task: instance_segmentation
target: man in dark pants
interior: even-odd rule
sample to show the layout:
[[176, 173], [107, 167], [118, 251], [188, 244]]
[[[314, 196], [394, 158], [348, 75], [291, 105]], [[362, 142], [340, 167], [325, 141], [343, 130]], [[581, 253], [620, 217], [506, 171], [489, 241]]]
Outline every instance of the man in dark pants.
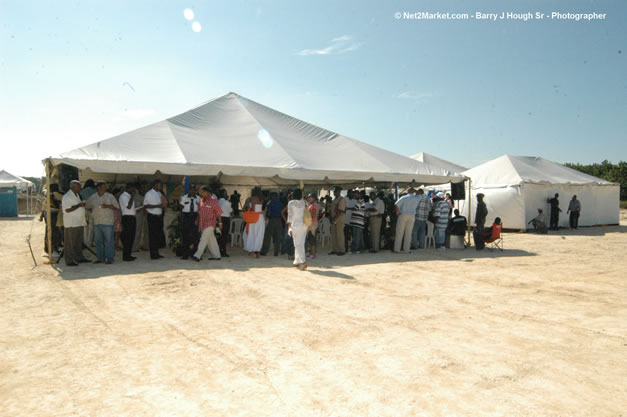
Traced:
[[190, 185], [189, 192], [181, 197], [179, 202], [182, 209], [181, 227], [182, 247], [181, 259], [187, 259], [195, 253], [199, 239], [198, 232], [198, 227], [195, 222], [197, 220], [200, 198], [197, 193], [196, 185]]
[[570, 213], [569, 221], [569, 225], [571, 230], [578, 228], [578, 220], [580, 215], [581, 209], [581, 204], [576, 195], [574, 195], [569, 203], [569, 206], [567, 210], [567, 214]]
[[280, 201], [276, 192], [272, 192], [270, 195], [271, 200], [266, 207], [266, 215], [269, 221], [265, 231], [261, 254], [261, 255], [266, 256], [272, 242], [274, 249], [274, 256], [278, 256], [281, 246], [283, 235], [283, 230], [282, 211], [285, 205]]
[[484, 229], [485, 223], [488, 213], [487, 206], [483, 200], [485, 196], [483, 193], [479, 193], [476, 195], [477, 199], [477, 206], [475, 216], [475, 220], [476, 230], [480, 232]]
[[222, 210], [221, 219], [222, 225], [222, 229], [218, 241], [221, 257], [227, 257], [231, 256], [227, 253], [227, 246], [229, 242], [230, 238], [230, 224], [231, 216], [233, 212], [232, 206], [228, 199], [227, 191], [224, 189], [219, 190], [219, 197], [220, 197], [218, 202]]
[[162, 258], [164, 257], [158, 253], [161, 245], [163, 230], [163, 211], [164, 205], [161, 198], [161, 193], [162, 183], [158, 179], [153, 182], [153, 187], [144, 195], [144, 207], [147, 213], [148, 226], [149, 230], [149, 241], [150, 257], [154, 260]]
[[549, 227], [553, 230], [559, 230], [559, 212], [563, 211], [559, 207], [559, 195], [560, 194], [556, 193], [553, 198], [547, 200], [551, 207], [550, 212], [550, 223]]
[[133, 197], [137, 191], [136, 187], [132, 184], [128, 184], [125, 191], [120, 195], [119, 200], [120, 208], [122, 216], [122, 232], [121, 237], [123, 248], [123, 261], [134, 261], [136, 258], [132, 255], [132, 251], [136, 229], [136, 210]]

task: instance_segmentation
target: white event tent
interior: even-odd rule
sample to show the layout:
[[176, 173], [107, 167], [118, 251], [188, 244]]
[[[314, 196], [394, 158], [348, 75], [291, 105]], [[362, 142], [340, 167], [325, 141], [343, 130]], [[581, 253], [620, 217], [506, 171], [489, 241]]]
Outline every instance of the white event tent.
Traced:
[[394, 183], [437, 184], [464, 181], [462, 176], [315, 126], [272, 109], [234, 93], [230, 93], [170, 118], [48, 159], [52, 165], [65, 164], [79, 169], [81, 179], [92, 178], [124, 183], [146, 176], [157, 175], [172, 182], [180, 180], [184, 176], [190, 176], [197, 183], [219, 181], [222, 185], [267, 186], [309, 184], [329, 185], [336, 184], [390, 184]]
[[411, 156], [411, 158], [429, 165], [440, 168], [446, 171], [450, 174], [457, 174], [467, 170], [467, 168], [461, 166], [440, 158], [431, 154], [424, 152], [420, 152], [416, 154]]
[[[485, 201], [489, 212], [487, 223], [491, 223], [496, 216], [501, 217], [504, 227], [511, 229], [528, 229], [527, 223], [536, 216], [538, 207], [543, 209], [548, 223], [550, 210], [547, 199], [559, 192], [561, 212], [558, 225], [565, 227], [569, 225], [569, 218], [566, 213], [569, 201], [575, 194], [580, 201], [582, 208], [579, 225], [586, 226], [619, 223], [619, 185], [591, 176], [539, 157], [531, 157], [504, 155], [495, 159], [463, 172], [472, 182], [472, 212], [473, 220], [476, 203], [476, 194], [481, 193], [485, 194]], [[468, 198], [461, 205], [461, 211], [468, 215]]]
[[33, 186], [32, 182], [28, 180], [18, 176], [16, 176], [4, 170], [0, 170], [0, 187], [17, 187], [20, 191], [25, 191]]

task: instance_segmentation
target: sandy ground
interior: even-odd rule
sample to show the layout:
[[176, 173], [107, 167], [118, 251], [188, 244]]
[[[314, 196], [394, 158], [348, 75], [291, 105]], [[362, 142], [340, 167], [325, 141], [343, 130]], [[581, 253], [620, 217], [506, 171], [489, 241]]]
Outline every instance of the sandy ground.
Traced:
[[388, 253], [339, 257], [323, 255], [305, 273], [290, 267], [286, 258], [251, 259], [237, 254], [226, 261], [196, 263], [172, 258], [151, 262], [143, 252], [137, 262], [110, 265], [82, 265], [77, 268], [34, 266], [25, 239], [32, 227], [36, 259], [41, 264], [43, 225], [27, 218], [0, 221], [0, 251], [3, 261], [0, 276], [0, 416], [509, 416], [627, 416], [627, 226], [588, 228], [548, 235], [505, 234], [505, 252], [449, 251], [443, 254], [430, 250], [404, 255]]

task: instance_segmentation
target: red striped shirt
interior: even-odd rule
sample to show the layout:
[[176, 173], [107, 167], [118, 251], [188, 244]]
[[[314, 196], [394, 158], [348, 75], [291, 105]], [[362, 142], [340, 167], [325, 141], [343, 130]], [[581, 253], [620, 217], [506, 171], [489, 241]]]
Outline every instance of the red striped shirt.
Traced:
[[222, 211], [217, 200], [210, 197], [206, 200], [201, 199], [198, 209], [198, 216], [199, 222], [198, 227], [200, 232], [209, 227], [216, 227], [217, 218], [221, 216]]

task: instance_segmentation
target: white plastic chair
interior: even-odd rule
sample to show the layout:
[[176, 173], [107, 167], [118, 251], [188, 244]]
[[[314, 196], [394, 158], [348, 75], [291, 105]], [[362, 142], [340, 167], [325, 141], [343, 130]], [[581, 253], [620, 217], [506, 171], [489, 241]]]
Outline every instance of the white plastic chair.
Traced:
[[425, 241], [425, 248], [429, 248], [430, 244], [434, 249], [435, 247], [434, 226], [433, 222], [427, 221], [427, 231]]
[[330, 229], [331, 227], [329, 219], [325, 217], [325, 218], [320, 219], [318, 225], [318, 229], [319, 233], [317, 238], [319, 243], [322, 248], [326, 247], [331, 241], [331, 233]]
[[243, 245], [242, 238], [242, 230], [243, 220], [240, 218], [232, 218], [230, 225], [230, 229], [229, 233], [231, 237], [231, 248], [236, 245], [240, 247], [244, 246]]

